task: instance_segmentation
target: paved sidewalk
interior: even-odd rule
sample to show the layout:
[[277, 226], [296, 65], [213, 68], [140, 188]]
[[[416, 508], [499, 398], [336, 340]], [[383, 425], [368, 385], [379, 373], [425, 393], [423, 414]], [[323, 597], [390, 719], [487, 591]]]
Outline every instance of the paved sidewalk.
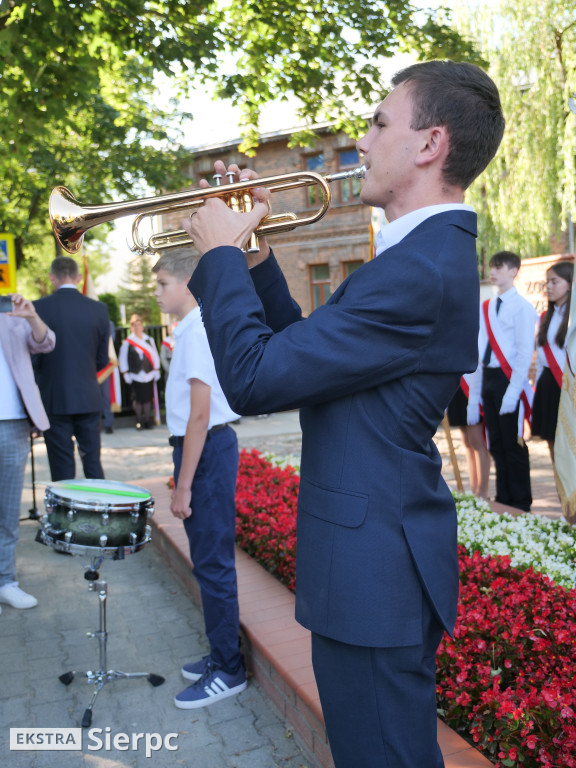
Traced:
[[[83, 751], [9, 751], [9, 728], [79, 728], [95, 687], [87, 681], [85, 671], [99, 669], [99, 642], [85, 634], [99, 629], [99, 599], [82, 576], [90, 558], [63, 555], [34, 541], [39, 523], [26, 519], [22, 521], [17, 563], [21, 586], [39, 599], [37, 608], [21, 611], [3, 605], [0, 626], [0, 760], [13, 768], [30, 768], [150, 766], [150, 759], [157, 768], [311, 768], [289, 728], [280, 718], [253, 679], [242, 694], [200, 710], [181, 711], [173, 706], [173, 696], [186, 686], [178, 671], [183, 663], [208, 653], [201, 613], [152, 544], [121, 562], [105, 561], [100, 569], [100, 578], [108, 583], [107, 616], [107, 669], [129, 672], [150, 672], [165, 677], [165, 683], [155, 688], [144, 679], [115, 680], [106, 684], [96, 699], [91, 727], [84, 729]], [[126, 426], [109, 435], [103, 435], [103, 462], [107, 478], [124, 481], [171, 474], [171, 455], [165, 427], [141, 432]], [[36, 501], [42, 512], [44, 483], [50, 482], [45, 448], [42, 440], [35, 441]], [[252, 443], [254, 430], [264, 436], [272, 435], [279, 425], [273, 417], [246, 422], [242, 426], [246, 442]], [[33, 501], [29, 465], [21, 517], [26, 518]], [[300, 432], [294, 415], [285, 428], [287, 441]], [[119, 734], [128, 734], [129, 750], [116, 749], [113, 739]], [[75, 678], [67, 688], [57, 678], [69, 669], [78, 671]], [[132, 749], [134, 734], [149, 734], [150, 757], [146, 756], [145, 736]], [[178, 746], [177, 752], [167, 749], [164, 741], [169, 734], [178, 734], [168, 744]]]
[[[152, 544], [121, 562], [104, 561], [100, 577], [108, 583], [108, 669], [151, 672], [167, 678], [165, 684], [154, 688], [145, 679], [117, 680], [106, 684], [96, 700], [91, 728], [85, 730], [83, 752], [9, 751], [9, 727], [78, 727], [93, 691], [84, 673], [99, 666], [98, 641], [85, 635], [98, 629], [100, 603], [83, 576], [87, 558], [62, 555], [33, 541], [39, 524], [26, 519], [33, 500], [29, 461], [22, 507], [21, 539], [18, 550], [18, 571], [22, 587], [39, 598], [39, 606], [22, 612], [3, 605], [0, 626], [0, 753], [15, 768], [56, 768], [81, 765], [96, 768], [149, 765], [150, 758], [158, 768], [182, 765], [193, 768], [311, 768], [297, 742], [252, 679], [245, 693], [198, 711], [176, 710], [171, 699], [185, 686], [178, 671], [182, 663], [207, 653], [201, 614]], [[103, 462], [107, 479], [125, 481], [172, 475], [171, 453], [166, 426], [137, 432], [125, 418], [112, 435], [103, 435]], [[262, 418], [243, 418], [236, 428], [241, 446], [287, 455], [300, 452], [300, 429], [296, 411]], [[530, 444], [535, 512], [556, 516], [560, 511], [546, 445], [533, 440]], [[151, 746], [175, 732], [178, 751], [170, 751], [164, 746], [147, 758], [144, 740], [124, 752], [104, 740], [126, 733], [130, 740], [138, 733], [150, 734]], [[44, 443], [40, 438], [34, 445], [37, 506], [42, 513], [44, 486], [50, 482]], [[440, 430], [437, 441], [444, 459], [446, 481], [455, 486], [446, 441]], [[451, 431], [465, 487], [468, 479], [458, 430]], [[67, 688], [57, 679], [61, 673], [76, 669], [77, 676]], [[102, 729], [89, 739], [92, 729]]]

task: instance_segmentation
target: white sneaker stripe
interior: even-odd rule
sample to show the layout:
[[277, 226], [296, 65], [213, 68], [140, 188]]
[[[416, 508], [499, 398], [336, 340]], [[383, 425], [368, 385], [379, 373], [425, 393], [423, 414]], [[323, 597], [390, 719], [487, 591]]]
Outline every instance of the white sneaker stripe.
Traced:
[[212, 682], [210, 687], [215, 694], [222, 693], [230, 689], [228, 687], [220, 678], [215, 678]]

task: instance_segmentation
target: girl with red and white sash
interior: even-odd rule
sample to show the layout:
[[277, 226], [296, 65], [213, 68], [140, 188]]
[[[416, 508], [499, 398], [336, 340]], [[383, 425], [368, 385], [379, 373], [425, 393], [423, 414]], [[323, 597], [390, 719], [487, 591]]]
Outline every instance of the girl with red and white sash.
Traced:
[[155, 405], [155, 419], [159, 424], [159, 413], [156, 383], [160, 376], [160, 361], [154, 341], [150, 336], [144, 333], [142, 320], [139, 315], [133, 314], [130, 319], [131, 334], [122, 342], [119, 353], [119, 368], [124, 379], [131, 388], [132, 405], [137, 419], [136, 427], [148, 429], [152, 427], [151, 415], [152, 405]]
[[563, 371], [566, 358], [566, 348], [565, 344], [570, 310], [571, 287], [573, 279], [574, 265], [568, 261], [559, 261], [546, 271], [546, 291], [548, 298], [548, 309], [541, 315], [537, 341], [537, 379], [532, 416], [532, 434], [542, 438], [548, 442], [551, 457], [554, 462], [554, 444], [562, 382]]

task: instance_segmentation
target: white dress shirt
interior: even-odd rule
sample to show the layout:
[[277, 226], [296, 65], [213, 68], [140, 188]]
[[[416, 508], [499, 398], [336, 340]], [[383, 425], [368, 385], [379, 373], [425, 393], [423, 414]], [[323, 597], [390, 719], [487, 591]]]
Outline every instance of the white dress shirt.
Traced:
[[208, 428], [237, 420], [239, 416], [229, 406], [218, 380], [211, 351], [208, 342], [199, 307], [195, 307], [181, 320], [173, 331], [174, 341], [174, 349], [170, 365], [166, 390], [166, 421], [170, 433], [175, 436], [184, 436], [190, 415], [190, 381], [195, 378], [210, 386], [210, 415]]
[[[510, 382], [505, 395], [506, 400], [519, 399], [528, 375], [533, 356], [535, 331], [537, 316], [534, 306], [519, 294], [517, 288], [513, 287], [498, 297], [503, 301], [497, 316], [498, 330], [495, 334], [500, 344], [502, 351], [512, 370]], [[471, 404], [479, 404], [482, 385], [482, 362], [471, 379], [469, 400]], [[478, 342], [479, 358], [481, 362], [488, 340], [488, 335], [482, 307], [481, 308], [479, 337]], [[501, 367], [493, 351], [488, 366], [492, 368]], [[491, 297], [490, 302], [496, 302], [497, 297]]]

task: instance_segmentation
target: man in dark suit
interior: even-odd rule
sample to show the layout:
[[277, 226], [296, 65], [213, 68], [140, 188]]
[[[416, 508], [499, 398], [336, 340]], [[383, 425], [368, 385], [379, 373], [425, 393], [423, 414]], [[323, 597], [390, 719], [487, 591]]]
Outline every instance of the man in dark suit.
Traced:
[[[266, 242], [248, 262], [240, 248], [268, 211], [265, 191], [257, 192], [253, 213], [231, 212], [220, 199], [210, 200], [184, 224], [203, 256], [188, 286], [200, 304], [221, 385], [235, 412], [250, 414], [300, 407], [303, 438], [298, 515], [296, 618], [312, 632], [313, 663], [331, 748], [336, 768], [438, 768], [444, 764], [436, 739], [435, 654], [444, 630], [452, 632], [456, 619], [458, 584], [456, 517], [453, 499], [441, 476], [441, 459], [432, 439], [464, 372], [477, 368], [479, 285], [475, 247], [476, 215], [462, 203], [464, 191], [493, 158], [503, 134], [504, 124], [497, 87], [481, 69], [470, 65], [439, 60], [410, 66], [393, 77], [393, 89], [377, 108], [369, 132], [357, 144], [367, 166], [361, 201], [384, 209], [389, 224], [382, 229], [377, 256], [350, 275], [323, 306], [304, 319], [288, 293], [287, 284]], [[243, 178], [254, 178], [253, 172], [230, 167]]]
[[35, 362], [36, 378], [51, 427], [44, 433], [52, 481], [75, 477], [74, 445], [72, 437], [76, 439], [85, 477], [90, 478], [104, 478], [100, 458], [100, 421], [102, 410], [102, 399], [96, 373], [108, 364], [109, 317], [106, 305], [82, 295], [77, 289], [80, 277], [77, 263], [71, 257], [57, 257], [52, 263], [49, 277], [55, 289], [54, 293], [35, 302], [37, 314], [56, 333], [56, 346], [53, 352], [39, 357]]

